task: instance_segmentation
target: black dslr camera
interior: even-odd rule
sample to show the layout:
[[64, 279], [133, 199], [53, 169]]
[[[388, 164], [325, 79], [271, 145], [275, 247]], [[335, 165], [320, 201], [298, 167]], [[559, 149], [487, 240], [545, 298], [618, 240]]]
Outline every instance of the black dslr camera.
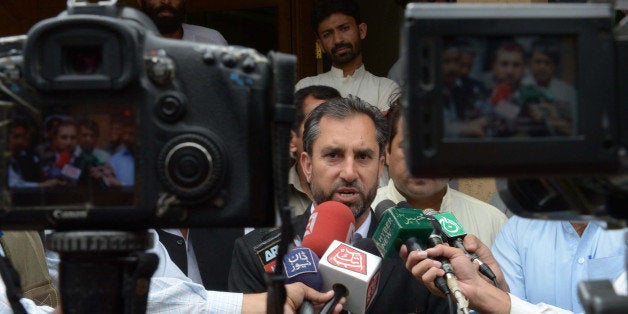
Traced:
[[272, 149], [276, 115], [280, 112], [274, 104], [282, 102], [277, 95], [292, 95], [296, 58], [276, 53], [266, 57], [249, 48], [203, 44], [161, 38], [154, 25], [144, 14], [121, 5], [70, 1], [67, 10], [58, 16], [38, 23], [25, 36], [0, 39], [0, 72], [3, 125], [0, 139], [3, 150], [0, 171], [0, 187], [2, 195], [0, 226], [4, 229], [141, 229], [164, 226], [268, 226], [275, 222], [275, 199]]

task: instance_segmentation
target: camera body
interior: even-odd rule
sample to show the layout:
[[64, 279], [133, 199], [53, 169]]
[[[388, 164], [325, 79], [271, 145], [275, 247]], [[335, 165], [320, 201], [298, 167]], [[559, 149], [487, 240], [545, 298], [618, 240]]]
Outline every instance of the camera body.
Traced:
[[[32, 140], [27, 146], [43, 163], [46, 153], [50, 158], [49, 166], [43, 165], [44, 178], [28, 184], [18, 184], [14, 181], [16, 152], [5, 151], [2, 170], [2, 228], [35, 229], [144, 229], [148, 227], [185, 226], [268, 226], [274, 223], [275, 206], [272, 156], [273, 96], [278, 89], [292, 95], [293, 85], [276, 86], [272, 60], [249, 48], [203, 44], [162, 38], [148, 17], [136, 10], [116, 5], [83, 3], [70, 6], [63, 14], [36, 24], [29, 32], [27, 38], [12, 38], [23, 42], [23, 52], [5, 51], [0, 61], [3, 83], [15, 94], [7, 100], [13, 104], [2, 112], [10, 122], [19, 118], [31, 124]], [[82, 141], [82, 131], [90, 128], [79, 121], [96, 121], [96, 147], [102, 151], [107, 144], [111, 144], [108, 157], [80, 155], [90, 150]], [[290, 71], [294, 67], [295, 57], [277, 55]], [[2, 140], [10, 143], [13, 132], [10, 126], [2, 130]], [[73, 144], [63, 146], [63, 134], [76, 137]], [[41, 187], [43, 182], [51, 182], [52, 187]]]

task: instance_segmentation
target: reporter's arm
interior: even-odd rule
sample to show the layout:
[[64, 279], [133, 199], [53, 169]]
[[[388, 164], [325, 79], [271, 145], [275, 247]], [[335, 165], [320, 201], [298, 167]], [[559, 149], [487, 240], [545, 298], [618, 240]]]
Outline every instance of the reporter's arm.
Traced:
[[478, 274], [478, 265], [472, 263], [467, 256], [462, 250], [443, 245], [439, 245], [424, 251], [416, 251], [408, 253], [404, 245], [400, 252], [401, 257], [406, 260], [406, 268], [418, 279], [423, 282], [430, 291], [437, 295], [443, 296], [441, 292], [435, 287], [434, 282], [435, 278], [445, 274], [441, 268], [441, 263], [430, 258], [442, 257], [441, 256], [448, 258], [452, 264], [458, 279], [459, 286], [463, 294], [468, 298], [471, 308], [483, 313], [508, 313], [510, 310], [510, 298], [508, 294], [494, 286]]
[[242, 311], [243, 299], [243, 294], [239, 293], [234, 293], [214, 291], [207, 291], [203, 286], [190, 281], [182, 280], [178, 278], [162, 277], [153, 277], [151, 280], [147, 304], [147, 313], [238, 313]]
[[[159, 259], [159, 265], [151, 280], [150, 292], [148, 297], [147, 312], [169, 313], [171, 312], [182, 313], [253, 313], [266, 312], [267, 293], [258, 293], [248, 294], [212, 291], [208, 291], [201, 285], [195, 283], [185, 276], [170, 259], [167, 251], [159, 241], [157, 233], [153, 230], [149, 230], [155, 235], [155, 246], [149, 251], [158, 255]], [[334, 292], [322, 293], [318, 292], [300, 283], [286, 285], [287, 299], [283, 309], [293, 312], [302, 304], [304, 299], [310, 300], [315, 305], [323, 303], [332, 298]], [[337, 305], [336, 314], [341, 310], [341, 305]]]
[[528, 302], [524, 301], [513, 295], [509, 294], [511, 307], [509, 313], [512, 314], [570, 314], [574, 312], [569, 311], [543, 303], [537, 304], [532, 304]]

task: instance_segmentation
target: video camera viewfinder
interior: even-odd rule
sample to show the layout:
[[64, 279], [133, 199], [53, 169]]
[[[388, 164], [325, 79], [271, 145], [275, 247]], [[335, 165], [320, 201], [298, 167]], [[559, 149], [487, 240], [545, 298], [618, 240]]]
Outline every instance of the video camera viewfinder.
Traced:
[[583, 175], [616, 173], [620, 167], [620, 154], [627, 141], [619, 135], [627, 133], [620, 118], [626, 116], [625, 92], [618, 87], [626, 81], [625, 61], [618, 60], [617, 56], [625, 56], [625, 43], [617, 42], [613, 27], [614, 12], [611, 5], [602, 3], [569, 4], [452, 4], [412, 3], [406, 7], [402, 38], [401, 58], [405, 61], [403, 105], [409, 142], [406, 154], [410, 172], [416, 176], [446, 177], [457, 176], [492, 176]]

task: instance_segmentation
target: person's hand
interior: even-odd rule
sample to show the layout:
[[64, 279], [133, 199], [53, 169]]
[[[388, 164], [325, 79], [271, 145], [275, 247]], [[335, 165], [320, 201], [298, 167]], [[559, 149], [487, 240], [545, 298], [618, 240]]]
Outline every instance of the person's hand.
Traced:
[[47, 188], [51, 187], [60, 186], [66, 185], [66, 181], [65, 181], [55, 178], [51, 179], [49, 179], [42, 182], [38, 183], [38, 186], [42, 188]]
[[486, 127], [488, 123], [487, 119], [483, 117], [469, 121], [465, 122], [460, 122], [458, 126], [460, 135], [476, 137], [480, 138], [485, 137], [485, 133]]
[[546, 114], [544, 110], [537, 104], [529, 104], [527, 107], [528, 114], [534, 121], [539, 122], [544, 121], [546, 118]]
[[[310, 301], [319, 312], [326, 302], [333, 298], [334, 292], [330, 291], [323, 293], [317, 291], [300, 282], [290, 284], [285, 285], [286, 291], [286, 300], [284, 304], [284, 313], [296, 313], [303, 303], [306, 300]], [[267, 303], [268, 293], [257, 293], [253, 294], [244, 294], [242, 309], [242, 313], [265, 313], [267, 309]], [[342, 309], [342, 305], [347, 300], [343, 297], [334, 309], [334, 313], [338, 314]]]
[[519, 106], [509, 101], [505, 100], [501, 100], [493, 107], [493, 111], [498, 117], [507, 119], [508, 120], [513, 120], [519, 116], [521, 110]]
[[434, 284], [434, 280], [439, 276], [444, 276], [445, 272], [441, 268], [441, 263], [431, 258], [443, 257], [448, 258], [452, 265], [461, 291], [469, 299], [470, 307], [484, 313], [508, 313], [510, 310], [510, 296], [505, 292], [492, 285], [480, 275], [478, 270], [479, 266], [471, 262], [469, 258], [462, 250], [444, 245], [439, 245], [424, 251], [415, 251], [408, 253], [404, 244], [400, 252], [400, 256], [405, 260], [407, 269], [433, 293], [442, 297], [443, 295]]
[[[467, 234], [463, 240], [463, 244], [468, 253], [476, 253], [482, 262], [491, 268], [491, 269], [496, 276], [498, 287], [504, 291], [509, 292], [509, 288], [502, 271], [493, 255], [488, 247], [475, 236], [471, 234]], [[492, 284], [492, 280], [488, 282]]]
[[[296, 313], [305, 300], [310, 301], [318, 311], [324, 306], [325, 302], [330, 301], [334, 294], [333, 290], [323, 293], [317, 291], [300, 282], [285, 285], [287, 295], [285, 304], [284, 305], [284, 313]], [[345, 301], [344, 297], [334, 309], [334, 313], [339, 313], [342, 309], [342, 305]]]
[[[441, 263], [428, 257], [427, 251], [416, 251], [408, 252], [406, 245], [402, 245], [399, 252], [401, 257], [405, 262], [406, 268], [411, 272], [413, 276], [425, 285], [433, 294], [443, 298], [446, 296], [435, 286], [434, 281], [437, 277], [446, 275], [445, 273], [441, 268]], [[473, 268], [477, 268], [472, 265], [470, 266]]]

